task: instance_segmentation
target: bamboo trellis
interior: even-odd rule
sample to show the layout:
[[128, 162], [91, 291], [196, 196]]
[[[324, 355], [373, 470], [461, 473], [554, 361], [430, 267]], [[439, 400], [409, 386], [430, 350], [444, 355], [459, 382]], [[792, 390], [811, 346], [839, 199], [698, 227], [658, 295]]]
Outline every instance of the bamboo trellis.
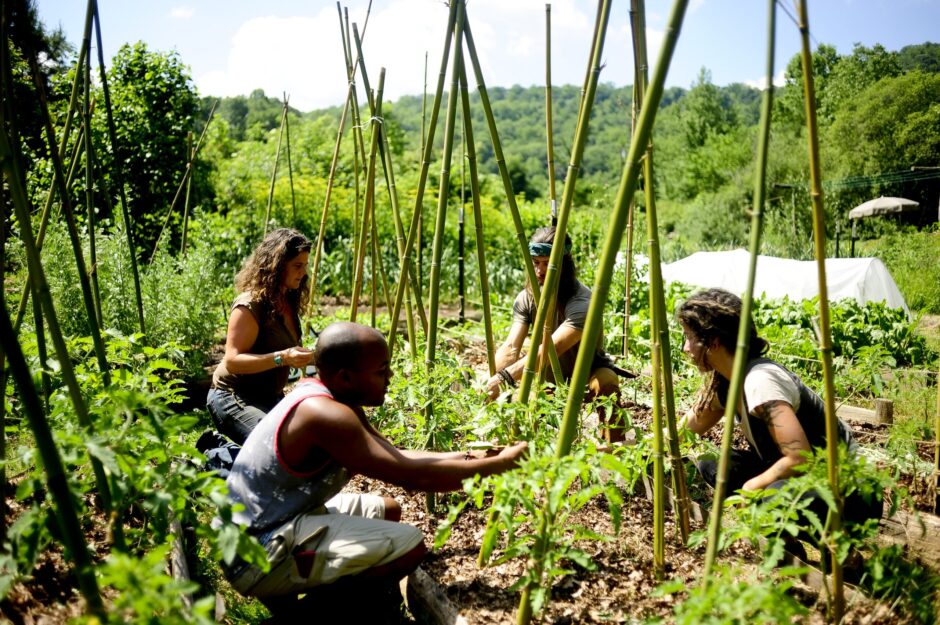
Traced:
[[751, 215], [750, 256], [746, 289], [742, 297], [741, 315], [737, 338], [737, 346], [723, 420], [723, 431], [720, 457], [709, 521], [709, 536], [703, 574], [703, 584], [709, 584], [714, 563], [717, 556], [727, 478], [729, 472], [734, 426], [734, 416], [741, 400], [751, 333], [751, 316], [754, 282], [762, 232], [763, 209], [766, 196], [766, 178], [769, 138], [773, 100], [773, 79], [775, 44], [776, 0], [769, 0], [766, 82], [762, 103], [753, 204]]

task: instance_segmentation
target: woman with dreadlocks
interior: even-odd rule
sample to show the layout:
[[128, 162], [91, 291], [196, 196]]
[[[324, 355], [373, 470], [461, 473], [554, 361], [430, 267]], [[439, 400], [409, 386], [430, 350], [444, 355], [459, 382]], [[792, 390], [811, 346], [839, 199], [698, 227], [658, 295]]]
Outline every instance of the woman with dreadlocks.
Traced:
[[240, 445], [263, 417], [282, 399], [290, 368], [304, 368], [312, 361], [313, 351], [301, 346], [300, 312], [305, 308], [310, 289], [307, 271], [311, 243], [301, 232], [281, 227], [269, 233], [246, 260], [236, 278], [235, 284], [238, 294], [232, 306], [227, 332], [224, 357], [214, 372], [212, 384], [207, 400], [207, 406], [217, 429]]
[[[557, 292], [552, 338], [565, 379], [571, 378], [591, 298], [591, 291], [577, 280], [575, 266], [570, 253], [572, 240], [566, 235], [564, 243], [565, 249]], [[487, 381], [487, 392], [490, 400], [498, 397], [502, 385], [514, 387], [523, 374], [525, 358], [521, 351], [530, 327], [534, 322], [538, 309], [529, 283], [517, 296], [513, 305], [513, 320], [507, 340], [498, 348], [495, 357], [496, 374]], [[588, 400], [600, 396], [619, 396], [618, 370], [603, 348], [603, 336], [598, 337], [588, 385]], [[529, 248], [539, 286], [544, 284], [556, 231], [555, 227], [544, 227], [535, 231], [530, 239]], [[622, 428], [610, 418], [604, 431], [605, 437], [610, 441], [622, 440]], [[548, 381], [555, 381], [550, 368], [545, 376]], [[622, 375], [631, 375], [623, 371]]]
[[[825, 414], [823, 400], [793, 373], [763, 355], [769, 347], [767, 341], [759, 337], [751, 322], [748, 360], [745, 371], [742, 400], [736, 411], [736, 419], [749, 445], [749, 450], [732, 449], [727, 486], [729, 492], [741, 489], [746, 491], [771, 490], [782, 487], [786, 479], [796, 474], [812, 448], [826, 446]], [[679, 425], [701, 435], [717, 424], [723, 417], [733, 368], [742, 304], [740, 297], [721, 289], [711, 289], [695, 293], [680, 306], [677, 315], [684, 334], [683, 351], [707, 378], [695, 403]], [[868, 518], [880, 518], [882, 499], [874, 494], [867, 499], [856, 492], [846, 498], [844, 516], [847, 521], [859, 522]], [[718, 470], [718, 459], [704, 456], [695, 463], [705, 482], [714, 486]], [[851, 431], [840, 419], [837, 434], [851, 455], [857, 448]], [[825, 503], [819, 497], [814, 504], [818, 516], [825, 518]]]

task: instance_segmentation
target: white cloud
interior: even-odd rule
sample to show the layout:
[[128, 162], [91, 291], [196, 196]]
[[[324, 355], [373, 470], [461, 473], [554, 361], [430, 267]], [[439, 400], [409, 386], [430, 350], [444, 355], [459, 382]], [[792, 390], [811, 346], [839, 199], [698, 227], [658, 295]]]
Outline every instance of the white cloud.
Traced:
[[[766, 88], [767, 81], [766, 76], [759, 79], [753, 80], [748, 80], [744, 81], [745, 85], [758, 89], [762, 91]], [[778, 88], [785, 85], [785, 69], [781, 69], [773, 78], [773, 85]]]
[[194, 15], [195, 11], [192, 7], [186, 6], [179, 6], [171, 9], [170, 13], [170, 17], [175, 19], [179, 19], [188, 20]]

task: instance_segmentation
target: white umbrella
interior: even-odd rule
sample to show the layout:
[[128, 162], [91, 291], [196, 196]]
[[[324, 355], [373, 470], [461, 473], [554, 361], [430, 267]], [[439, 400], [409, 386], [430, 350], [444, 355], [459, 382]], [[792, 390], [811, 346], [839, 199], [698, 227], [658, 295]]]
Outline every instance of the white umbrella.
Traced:
[[878, 215], [899, 213], [915, 209], [919, 207], [919, 203], [915, 201], [903, 198], [891, 197], [885, 197], [881, 197], [868, 201], [852, 209], [847, 216], [851, 219], [856, 219]]

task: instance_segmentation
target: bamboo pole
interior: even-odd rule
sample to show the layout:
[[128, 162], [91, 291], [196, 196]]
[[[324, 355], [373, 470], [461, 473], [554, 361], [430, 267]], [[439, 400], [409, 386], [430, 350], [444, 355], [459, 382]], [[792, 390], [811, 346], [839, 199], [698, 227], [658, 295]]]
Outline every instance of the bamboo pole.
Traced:
[[[521, 253], [523, 267], [532, 290], [534, 300], [539, 303], [541, 296], [541, 288], [536, 277], [531, 257], [528, 248], [528, 238], [516, 202], [508, 170], [503, 153], [502, 147], [491, 106], [469, 23], [464, 27], [464, 38], [473, 69], [477, 87], [493, 147], [494, 155], [503, 185]], [[549, 342], [548, 347], [549, 361], [556, 379], [563, 378], [554, 343]], [[537, 340], [533, 336], [532, 345], [538, 345]]]
[[937, 382], [937, 403], [934, 427], [935, 444], [934, 455], [935, 480], [934, 484], [935, 494], [934, 492], [935, 500], [934, 514], [940, 514], [940, 369], [938, 369]]
[[187, 154], [187, 161], [183, 176], [176, 190], [160, 232], [154, 244], [154, 248], [149, 261], [152, 263], [159, 248], [159, 245], [169, 225], [171, 217], [187, 183], [193, 172], [195, 159], [200, 150], [217, 106], [220, 100], [216, 99], [213, 104], [208, 115], [206, 123], [194, 148], [191, 153]]
[[723, 421], [723, 432], [720, 457], [712, 507], [710, 512], [708, 540], [703, 575], [703, 584], [708, 585], [711, 581], [713, 566], [717, 556], [723, 508], [730, 462], [734, 424], [734, 416], [741, 402], [745, 372], [749, 352], [752, 320], [753, 293], [757, 262], [761, 242], [763, 211], [766, 195], [766, 176], [773, 97], [774, 56], [775, 52], [775, 0], [768, 0], [768, 42], [766, 68], [766, 87], [763, 95], [759, 135], [753, 206], [751, 216], [750, 254], [747, 283], [742, 299], [741, 316], [738, 331], [736, 351]]
[[367, 244], [371, 214], [374, 203], [375, 171], [378, 141], [378, 122], [372, 119], [371, 124], [372, 128], [370, 140], [369, 160], [366, 172], [366, 193], [361, 226], [359, 230], [359, 238], [356, 249], [355, 264], [355, 274], [350, 307], [350, 321], [356, 322], [360, 294], [363, 282], [364, 264], [364, 259], [367, 252]]
[[[450, 171], [454, 140], [456, 112], [459, 93], [459, 78], [463, 61], [463, 48], [462, 44], [466, 12], [464, 0], [453, 0], [457, 6], [457, 14], [453, 34], [454, 44], [451, 73], [451, 79], [445, 120], [444, 139], [432, 251], [431, 270], [429, 280], [429, 320], [425, 361], [428, 372], [434, 368], [436, 356], [441, 266], [444, 233], [450, 184]], [[429, 401], [424, 410], [430, 416], [433, 412], [433, 403]]]
[[[46, 483], [56, 507], [57, 525], [74, 566], [76, 580], [90, 612], [104, 622], [107, 618], [94, 571], [94, 566], [85, 540], [78, 513], [74, 505], [75, 497], [69, 487], [64, 465], [56, 447], [52, 433], [33, 385], [31, 373], [15, 334], [5, 306], [0, 306], [0, 344], [3, 352], [9, 360], [21, 401], [39, 452], [46, 477]], [[6, 145], [5, 130], [2, 139]]]
[[268, 193], [266, 211], [262, 238], [266, 237], [268, 227], [270, 223], [277, 173], [281, 151], [281, 148], [288, 108], [286, 99], [283, 105], [275, 156]]
[[[680, 453], [676, 426], [671, 351], [661, 269], [661, 257], [659, 245], [659, 232], [654, 189], [653, 144], [650, 139], [643, 163], [644, 173], [650, 272], [650, 285], [649, 292], [653, 339], [653, 349], [657, 356], [653, 370], [655, 389], [657, 381], [661, 383], [661, 395], [654, 394], [654, 402], [662, 401], [661, 409], [654, 403], [654, 477], [655, 488], [654, 509], [660, 509], [660, 524], [654, 526], [654, 536], [658, 533], [660, 542], [653, 541], [658, 548], [654, 560], [661, 563], [660, 575], [664, 575], [664, 516], [665, 498], [662, 445], [663, 417], [669, 433], [668, 441], [673, 467], [671, 476], [677, 504], [676, 508], [677, 524], [682, 545], [687, 542], [689, 534], [689, 509], [691, 505], [688, 498], [683, 461]], [[641, 0], [637, 0], [635, 15], [638, 26], [635, 32], [637, 36], [638, 66], [647, 67], [645, 32], [645, 6]], [[644, 71], [639, 76], [639, 94], [645, 94], [648, 74]], [[657, 436], [660, 445], [657, 451]]]
[[[423, 201], [430, 162], [430, 154], [437, 123], [452, 40], [452, 33], [456, 22], [457, 2], [451, 2], [449, 10], [448, 19], [439, 75], [430, 117], [427, 136], [423, 153], [416, 191], [415, 206], [405, 246], [406, 254], [402, 257], [399, 275], [406, 276], [411, 267], [411, 255], [414, 248], [416, 235], [421, 218]], [[395, 346], [395, 340], [406, 281], [400, 278], [397, 289], [391, 318], [388, 343], [391, 356]]]
[[[0, 128], [0, 164], [6, 176], [17, 221], [21, 224], [20, 233], [28, 263], [30, 279], [36, 286], [37, 295], [44, 311], [46, 322], [60, 365], [61, 374], [68, 390], [79, 425], [93, 432], [93, 424], [89, 416], [56, 315], [49, 288], [32, 232], [29, 203], [20, 169], [4, 128]], [[97, 489], [105, 511], [110, 514], [114, 511], [108, 479], [100, 461], [92, 455], [90, 461], [96, 480]], [[113, 525], [113, 535], [116, 548], [123, 549], [123, 532], [119, 521]], [[12, 326], [9, 336], [13, 341]], [[2, 316], [6, 318], [5, 307]], [[2, 337], [8, 337], [5, 330]]]
[[[54, 181], [50, 186], [41, 215], [39, 228], [36, 237], [37, 250], [41, 252], [51, 213], [51, 209], [58, 186]], [[73, 149], [66, 186], [71, 189], [77, 170], [79, 157], [83, 140], [83, 130], [80, 126], [78, 136]], [[28, 281], [22, 290], [13, 324], [14, 329], [18, 332], [22, 321], [31, 291], [31, 287]]]
[[550, 215], [553, 226], [557, 224], [556, 187], [554, 164], [553, 127], [552, 90], [551, 55], [551, 4], [547, 2], [545, 6], [546, 14], [546, 62], [545, 103], [546, 137], [550, 209]]
[[649, 141], [653, 124], [661, 98], [666, 75], [675, 48], [688, 0], [675, 0], [668, 22], [657, 65], [644, 98], [637, 126], [624, 167], [613, 210], [609, 220], [606, 238], [596, 273], [591, 302], [581, 340], [581, 344], [570, 384], [570, 391], [566, 405], [558, 443], [558, 455], [562, 456], [568, 453], [575, 434], [580, 409], [593, 357], [593, 348], [603, 329], [603, 312], [609, 293], [613, 267], [624, 231], [628, 204], [635, 191], [641, 160]]
[[[565, 240], [567, 233], [567, 225], [573, 201], [575, 188], [582, 156], [587, 140], [589, 121], [601, 67], [601, 59], [610, 9], [610, 0], [603, 0], [599, 6], [592, 48], [592, 55], [587, 76], [587, 91], [581, 107], [565, 181], [554, 241], [548, 264], [542, 295], [538, 302], [538, 307], [532, 330], [531, 345], [540, 345], [546, 324], [550, 322], [549, 314], [557, 289], [565, 251]], [[538, 350], [532, 348], [527, 355], [524, 369], [519, 388], [519, 400], [524, 403], [528, 402], [537, 368]], [[595, 353], [597, 339], [590, 344], [590, 352]], [[556, 373], [556, 381], [563, 377]], [[550, 340], [547, 344], [553, 346]]]
[[[418, 227], [417, 250], [417, 278], [419, 286], [423, 284], [423, 205], [418, 208]], [[427, 88], [428, 51], [425, 52], [424, 74], [422, 108], [422, 125], [421, 148], [421, 158], [424, 155], [426, 142], [428, 141], [426, 130]], [[418, 302], [423, 309], [423, 296], [419, 287], [418, 298]]]
[[[63, 210], [76, 264], [91, 337], [98, 364], [105, 386], [109, 386], [111, 382], [109, 367], [94, 302], [88, 268], [85, 261], [64, 174], [59, 157], [58, 144], [49, 114], [47, 99], [35, 51], [29, 50], [26, 55], [38, 97], [50, 160], [52, 164], [55, 182], [58, 186]], [[12, 148], [8, 147], [9, 154], [13, 155]], [[16, 217], [25, 224], [20, 215]]]
[[460, 76], [460, 90], [468, 166], [471, 190], [471, 199], [473, 211], [482, 304], [483, 308], [483, 319], [487, 353], [487, 360], [489, 375], [493, 376], [496, 372], [495, 361], [495, 343], [493, 335], [489, 287], [485, 256], [485, 246], [482, 211], [480, 201], [480, 189], [469, 98], [468, 83], [465, 68], [462, 64]]
[[[100, 291], [97, 276], [97, 253], [95, 224], [96, 220], [94, 201], [94, 179], [92, 163], [93, 157], [90, 104], [91, 62], [90, 56], [86, 56], [86, 65], [79, 70], [84, 74], [82, 122], [84, 126], [85, 172], [86, 226], [88, 234], [90, 267], [89, 274], [91, 285], [94, 308], [99, 328], [103, 326], [103, 318]], [[54, 143], [49, 149], [56, 149]]]
[[[820, 170], [812, 55], [809, 42], [809, 27], [806, 0], [799, 0], [798, 9], [799, 28], [801, 36], [801, 57], [804, 85], [804, 103], [806, 116], [809, 157], [814, 240], [819, 288], [819, 319], [820, 325], [819, 340], [825, 390], [824, 400], [826, 423], [828, 474], [829, 483], [837, 506], [829, 513], [828, 526], [830, 532], [839, 532], [842, 526], [843, 499], [839, 486], [838, 463], [838, 424], [835, 407], [830, 320], [826, 268], [824, 198]], [[842, 567], [837, 554], [834, 550], [830, 552], [832, 571], [832, 602], [830, 608], [830, 617], [835, 624], [841, 622], [844, 612], [844, 595]]]
[[[364, 89], [370, 94], [369, 103], [371, 115], [378, 120], [379, 141], [378, 148], [393, 216], [398, 242], [399, 260], [403, 252], [404, 235], [394, 175], [394, 169], [391, 159], [391, 152], [382, 113], [382, 92], [384, 88], [384, 81], [380, 80], [378, 96], [375, 98], [371, 97], [370, 82], [362, 51], [362, 40], [354, 23], [353, 32]], [[407, 277], [410, 283], [411, 290], [406, 292], [406, 314], [408, 318], [408, 327], [410, 343], [412, 347], [412, 355], [416, 358], [416, 336], [411, 305], [411, 297], [412, 291], [418, 303], [418, 312], [423, 331], [427, 332], [427, 321], [424, 309], [420, 299], [420, 289], [414, 271], [410, 270]], [[382, 70], [384, 80], [384, 68]]]
[[[319, 310], [319, 300], [316, 294], [318, 283], [318, 276], [328, 215], [338, 162], [344, 128], [351, 106], [353, 92], [355, 88], [354, 82], [347, 77], [348, 83], [346, 100], [340, 119], [328, 176], [324, 202], [322, 210], [318, 234], [315, 245], [313, 266], [311, 272], [311, 292], [310, 301], [316, 303], [317, 310]], [[336, 5], [340, 21], [341, 38], [345, 38], [341, 7], [338, 1]]]
[[[6, 424], [7, 418], [6, 407], [7, 367], [5, 350], [0, 350], [0, 458], [6, 458]], [[6, 193], [0, 184], [0, 284], [5, 284], [6, 270], [6, 246], [7, 234]], [[6, 467], [6, 463], [0, 463], [0, 541], [6, 541], [8, 533], [6, 518], [7, 511], [6, 496], [8, 488]], [[5, 16], [0, 16], [0, 37], [7, 42]], [[0, 55], [5, 56], [0, 61], [0, 67], [6, 67], [6, 44], [0, 47]], [[7, 311], [4, 293], [4, 289], [0, 288], [0, 309]], [[5, 126], [4, 122], [0, 119], [0, 127]], [[0, 77], [0, 81], [5, 85], [4, 77]], [[11, 334], [16, 335], [17, 331], [13, 329]]]
[[[185, 257], [187, 249], [188, 227], [189, 217], [191, 186], [192, 176], [187, 176], [184, 204], [181, 243], [181, 255]], [[193, 134], [191, 130], [187, 134], [187, 157], [189, 162], [194, 162], [193, 145]]]
[[[634, 195], [630, 200], [628, 207], [626, 234], [627, 244], [625, 263], [624, 286], [624, 300], [622, 354], [625, 359], [628, 355], [631, 335], [630, 320], [631, 295], [630, 286], [632, 280], [634, 245], [634, 225], [636, 209], [636, 200]], [[637, 42], [646, 36], [638, 31], [643, 28], [637, 18], [638, 8], [636, 0], [631, 0], [629, 13], [634, 51], [634, 82], [632, 87], [631, 110], [631, 137], [635, 132], [640, 103], [643, 99], [639, 92], [639, 77], [648, 75], [648, 67], [647, 58], [644, 53], [642, 66], [637, 53]]]
[[[140, 333], [146, 333], [145, 319], [136, 248], [133, 233], [133, 223], [127, 206], [126, 191], [124, 186], [122, 168], [118, 165], [110, 172], [116, 179], [124, 222], [130, 262], [134, 284]], [[100, 17], [97, 5], [97, 0], [88, 0], [92, 11], [95, 28], [100, 78], [104, 100], [108, 132], [112, 154], [119, 155], [116, 129], [105, 67], [102, 39]]]
[[461, 175], [460, 204], [458, 208], [458, 301], [459, 305], [458, 316], [459, 322], [462, 324], [466, 322], [466, 312], [465, 307], [466, 303], [465, 280], [465, 207], [466, 202], [465, 195], [465, 166], [467, 149], [465, 132], [461, 132], [461, 138], [463, 145], [463, 152], [461, 156]]
[[293, 224], [296, 225], [297, 221], [297, 214], [294, 187], [292, 173], [291, 146], [289, 119], [289, 97], [284, 91], [283, 96], [285, 111], [285, 119], [286, 145], [287, 163], [288, 167], [289, 183], [291, 195], [292, 219]]
[[[551, 5], [546, 3], [545, 8], [546, 12], [545, 81], [545, 102], [546, 140], [550, 210], [550, 218], [552, 226], [557, 226], [556, 187], [554, 165], [552, 93], [551, 66]], [[542, 354], [547, 354], [552, 332], [551, 323], [554, 317], [554, 312], [546, 316], [546, 326], [543, 330]], [[546, 359], [541, 355], [538, 362], [539, 378], [539, 387], [545, 380], [545, 370]], [[555, 303], [552, 304], [551, 311], [555, 310]]]

